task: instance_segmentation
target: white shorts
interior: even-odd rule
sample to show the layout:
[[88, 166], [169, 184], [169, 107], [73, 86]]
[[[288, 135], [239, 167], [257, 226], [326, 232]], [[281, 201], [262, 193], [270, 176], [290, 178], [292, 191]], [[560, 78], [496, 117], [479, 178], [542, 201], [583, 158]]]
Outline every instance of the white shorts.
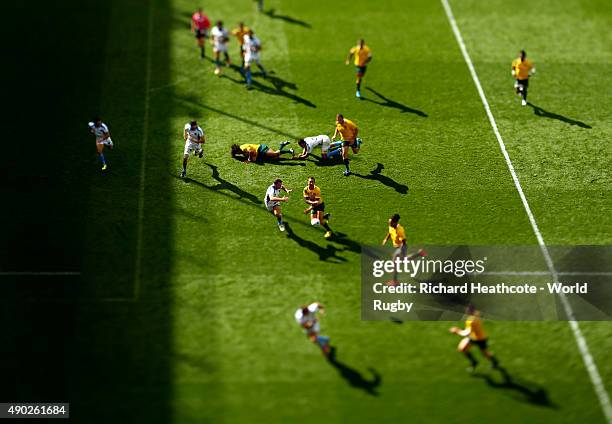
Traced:
[[317, 335], [320, 331], [320, 325], [318, 321], [316, 321], [311, 328], [307, 329], [305, 329], [306, 334], [309, 335], [313, 334]]
[[213, 51], [216, 52], [222, 52], [226, 53], [228, 52], [228, 48], [227, 43], [215, 43], [213, 47]]
[[185, 142], [184, 155], [189, 155], [190, 153], [199, 154], [202, 150], [202, 148], [200, 144], [189, 141]]
[[269, 202], [265, 204], [266, 207], [269, 212], [272, 212], [274, 207], [276, 206], [280, 206], [280, 202], [276, 201], [272, 201], [274, 202]]
[[259, 64], [260, 62], [259, 54], [257, 53], [251, 52], [247, 52], [245, 55], [245, 64], [251, 65], [249, 64], [254, 63], [255, 63]]
[[331, 141], [329, 137], [328, 136], [324, 136], [326, 137], [323, 137], [321, 148], [322, 153], [327, 153], [330, 147]]
[[106, 146], [113, 147], [113, 143], [110, 137], [104, 140], [96, 140], [96, 144], [101, 144]]

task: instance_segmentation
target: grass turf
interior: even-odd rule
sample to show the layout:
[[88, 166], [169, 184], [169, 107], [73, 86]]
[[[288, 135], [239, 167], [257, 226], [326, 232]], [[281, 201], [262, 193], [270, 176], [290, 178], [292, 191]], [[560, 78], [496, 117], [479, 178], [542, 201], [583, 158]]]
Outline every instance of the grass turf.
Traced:
[[[204, 6], [212, 19], [222, 18], [231, 29], [239, 19], [254, 27], [264, 46], [262, 61], [272, 75], [247, 93], [238, 72], [228, 67], [218, 79], [209, 60], [201, 60], [188, 28], [192, 2], [153, 0], [150, 63], [147, 59], [147, 2], [89, 2], [55, 11], [58, 19], [69, 15], [71, 24], [54, 30], [57, 37], [75, 44], [52, 51], [61, 67], [41, 81], [41, 90], [54, 96], [57, 150], [50, 153], [54, 167], [39, 159], [3, 187], [17, 199], [5, 215], [10, 218], [3, 269], [31, 269], [24, 233], [40, 248], [36, 269], [79, 269], [82, 277], [50, 282], [31, 278], [6, 282], [4, 317], [12, 323], [3, 349], [8, 371], [19, 370], [2, 397], [23, 400], [71, 399], [74, 419], [81, 422], [120, 420], [147, 422], [247, 422], [295, 420], [315, 413], [329, 421], [463, 421], [604, 421], [571, 333], [566, 323], [488, 323], [492, 346], [514, 379], [503, 385], [497, 374], [465, 375], [463, 359], [453, 351], [457, 340], [446, 333], [449, 323], [398, 324], [360, 321], [359, 245], [380, 243], [388, 215], [400, 211], [412, 244], [536, 244], [536, 240], [442, 8], [437, 2], [386, 2], [384, 10], [362, 3], [362, 14], [336, 12], [358, 8], [354, 2], [276, 2], [265, 5], [266, 14], [257, 14], [253, 1], [209, 2]], [[612, 14], [606, 3], [520, 4], [525, 32], [509, 30], [516, 24], [517, 4], [462, 2], [452, 5], [517, 172], [548, 244], [610, 244], [609, 121], [610, 55], [605, 27]], [[230, 143], [261, 142], [274, 146], [283, 139], [331, 132], [338, 111], [359, 124], [365, 145], [352, 161], [353, 176], [344, 179], [341, 166], [318, 166], [317, 162], [244, 165], [228, 157]], [[293, 323], [292, 313], [302, 303], [318, 299], [329, 307], [322, 326], [338, 347], [338, 364], [326, 363]], [[308, 225], [299, 194], [310, 174], [316, 176], [332, 218], [331, 227], [346, 236], [329, 242]], [[532, 107], [521, 108], [510, 90], [509, 61], [524, 46], [539, 68], [530, 88], [530, 101], [546, 112], [537, 115]], [[99, 176], [84, 125], [98, 111], [110, 127], [118, 150], [107, 155], [112, 172]], [[193, 117], [201, 121], [208, 137], [204, 160], [190, 159], [188, 181], [178, 180], [184, 123]], [[283, 236], [260, 203], [267, 186], [279, 175], [295, 191], [284, 210], [291, 232]], [[367, 100], [354, 100], [353, 69], [342, 64], [347, 49], [362, 35], [375, 53], [362, 90]], [[608, 323], [583, 323], [584, 333], [609, 391], [612, 374], [609, 358], [611, 329]], [[569, 34], [579, 55], [569, 65], [564, 40]], [[141, 273], [135, 278], [139, 222], [142, 226]], [[95, 10], [102, 30], [93, 32], [82, 20]], [[41, 219], [36, 209], [46, 197], [56, 207]], [[147, 149], [142, 155], [145, 110], [149, 109]], [[25, 180], [29, 189], [13, 193], [16, 183]], [[139, 220], [139, 199], [144, 199], [143, 220]], [[56, 245], [52, 255], [42, 240]], [[237, 61], [235, 42], [229, 52]], [[138, 302], [129, 302], [137, 289]]]

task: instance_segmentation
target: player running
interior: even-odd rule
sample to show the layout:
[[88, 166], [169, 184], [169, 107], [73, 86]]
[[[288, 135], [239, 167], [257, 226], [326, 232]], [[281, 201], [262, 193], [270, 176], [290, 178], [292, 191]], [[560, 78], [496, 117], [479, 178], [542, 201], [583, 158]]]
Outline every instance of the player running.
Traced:
[[354, 62], [356, 74], [356, 97], [361, 99], [361, 95], [360, 91], [362, 79], [366, 72], [367, 65], [372, 59], [372, 55], [371, 50], [365, 43], [364, 39], [359, 39], [356, 46], [350, 49], [347, 57], [345, 61], [345, 65], [349, 65], [350, 61], [354, 58]]
[[451, 327], [449, 331], [462, 337], [457, 349], [459, 352], [464, 354], [470, 362], [471, 366], [466, 370], [473, 372], [478, 363], [469, 350], [472, 345], [478, 346], [481, 352], [491, 363], [493, 368], [498, 368], [498, 359], [487, 348], [488, 339], [482, 327], [482, 322], [480, 318], [480, 312], [475, 309], [473, 305], [469, 305], [466, 309], [467, 318], [465, 322], [465, 327], [463, 330], [455, 326]]
[[348, 150], [350, 146], [354, 154], [357, 154], [363, 141], [357, 137], [359, 130], [357, 126], [350, 120], [344, 118], [342, 114], [337, 114], [336, 119], [336, 126], [334, 134], [331, 141], [335, 141], [336, 137], [340, 136], [342, 143], [342, 157], [345, 167], [344, 176], [349, 176], [351, 172], [350, 171], [348, 155]]
[[330, 339], [329, 337], [320, 335], [320, 325], [316, 315], [319, 312], [324, 315], [325, 310], [323, 305], [317, 302], [315, 302], [308, 305], [304, 305], [296, 310], [294, 315], [295, 319], [310, 340], [321, 348], [322, 353], [327, 357], [329, 357], [331, 350], [329, 343]]
[[285, 141], [280, 143], [278, 151], [272, 150], [265, 144], [241, 144], [243, 145], [233, 144], [231, 147], [230, 153], [233, 158], [244, 157], [244, 163], [255, 162], [262, 163], [265, 159], [272, 160], [278, 160], [282, 154], [289, 154], [294, 155], [294, 149], [285, 149], [283, 148], [291, 142]]
[[253, 31], [249, 30], [245, 36], [244, 34], [244, 49], [245, 53], [244, 58], [244, 66], [247, 89], [251, 89], [252, 78], [251, 71], [251, 64], [256, 63], [262, 73], [264, 78], [266, 77], [266, 72], [260, 61], [261, 42], [255, 35]]
[[209, 19], [206, 14], [203, 13], [202, 8], [198, 8], [197, 12], [192, 15], [191, 26], [191, 30], [194, 34], [201, 52], [201, 58], [205, 58], [205, 40], [208, 36], [208, 31], [211, 25]]
[[285, 226], [282, 219], [282, 214], [281, 209], [280, 202], [286, 202], [290, 199], [286, 196], [280, 197], [280, 191], [282, 190], [289, 194], [292, 190], [285, 187], [282, 183], [282, 179], [276, 179], [273, 184], [269, 186], [267, 190], [265, 195], [264, 202], [266, 209], [274, 215], [277, 219], [277, 224], [280, 231], [283, 232], [285, 231]]
[[227, 67], [231, 64], [231, 61], [228, 52], [229, 33], [223, 26], [223, 22], [219, 20], [216, 22], [216, 26], [211, 30], [211, 42], [213, 45], [213, 49], [215, 60], [215, 69], [214, 71], [215, 75], [220, 75], [221, 71], [221, 63], [220, 56], [223, 52]]
[[89, 122], [88, 125], [90, 133], [94, 134], [96, 142], [96, 147], [99, 158], [102, 164], [101, 171], [107, 171], [107, 166], [103, 152], [105, 147], [107, 147], [111, 150], [113, 149], [114, 145], [110, 137], [110, 133], [108, 128], [106, 124], [102, 122], [100, 118], [96, 117], [93, 122]]
[[518, 57], [512, 62], [511, 67], [512, 76], [515, 78], [515, 82], [514, 86], [516, 93], [522, 97], [521, 103], [522, 107], [527, 105], [527, 94], [529, 79], [530, 76], [535, 73], [535, 66], [526, 57], [526, 51], [521, 50]]
[[318, 136], [306, 137], [297, 141], [298, 145], [304, 150], [297, 156], [293, 158], [298, 159], [306, 159], [317, 147], [321, 146], [321, 156], [323, 160], [330, 159], [336, 157], [341, 157], [341, 149], [342, 143], [341, 141], [332, 143], [328, 135], [319, 135]]
[[250, 30], [249, 27], [245, 26], [243, 22], [239, 22], [238, 27], [231, 31], [231, 35], [235, 36], [238, 42], [239, 46], [239, 51], [242, 62], [241, 68], [244, 68], [244, 57], [245, 53], [244, 48], [244, 37], [248, 32]]
[[187, 171], [187, 165], [190, 153], [192, 153], [200, 158], [203, 158], [203, 150], [202, 145], [206, 142], [206, 138], [204, 132], [201, 127], [199, 127], [196, 120], [192, 120], [184, 126], [183, 138], [185, 142], [184, 153], [183, 157], [181, 177], [185, 178]]
[[303, 191], [304, 200], [310, 206], [304, 210], [304, 214], [311, 213], [311, 225], [316, 226], [320, 225], [324, 227], [326, 231], [324, 235], [325, 239], [332, 237], [333, 233], [326, 221], [329, 217], [329, 214], [324, 214], [325, 208], [325, 204], [322, 198], [320, 188], [315, 185], [315, 177], [310, 177], [306, 186]]
[[[393, 246], [396, 249], [393, 254], [392, 259], [394, 262], [398, 258], [402, 259], [406, 258], [410, 260], [414, 259], [420, 256], [422, 257], [426, 256], [425, 250], [419, 249], [415, 254], [407, 255], [406, 235], [403, 226], [399, 224], [400, 216], [399, 214], [394, 214], [388, 221], [388, 231], [382, 242], [383, 247], [390, 238]], [[397, 275], [397, 268], [394, 269], [393, 278], [386, 284], [394, 286], [398, 284]]]

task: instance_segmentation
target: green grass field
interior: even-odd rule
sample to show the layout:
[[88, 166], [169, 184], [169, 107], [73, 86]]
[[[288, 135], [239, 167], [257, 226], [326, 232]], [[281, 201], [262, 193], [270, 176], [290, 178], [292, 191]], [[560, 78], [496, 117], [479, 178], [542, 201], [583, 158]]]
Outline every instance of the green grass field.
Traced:
[[[68, 0], [32, 19], [49, 32], [24, 31], [22, 20], [7, 21], [3, 30], [18, 67], [3, 71], [10, 107], [3, 170], [2, 247], [0, 368], [7, 380], [0, 392], [2, 401], [70, 401], [73, 422], [108, 423], [294, 422], [301, 420], [331, 422], [607, 422], [571, 330], [566, 322], [487, 322], [491, 345], [512, 378], [510, 383], [486, 368], [474, 377], [465, 372], [466, 361], [454, 350], [458, 339], [448, 334], [449, 322], [394, 323], [360, 321], [360, 245], [378, 245], [385, 234], [387, 217], [399, 211], [411, 244], [537, 245], [537, 240], [443, 8], [438, 1], [266, 1], [261, 14], [252, 0], [208, 1], [203, 5], [211, 20], [222, 19], [230, 30], [241, 20], [255, 29], [263, 44], [262, 60], [272, 77], [255, 77], [255, 90], [247, 91], [237, 70], [228, 68], [217, 78], [211, 60], [201, 60], [188, 24], [198, 3], [191, 0]], [[454, 14], [526, 196], [547, 245], [604, 245], [612, 243], [612, 122], [612, 5], [602, 0], [522, 1], [450, 0]], [[245, 165], [229, 157], [229, 145], [251, 142], [276, 146], [281, 140], [333, 132], [336, 112], [357, 122], [365, 144], [350, 164], [355, 175], [342, 177], [343, 165], [323, 166], [315, 160]], [[316, 300], [328, 307], [321, 325], [338, 349], [337, 363], [327, 362], [301, 332], [292, 317], [297, 306]], [[579, 324], [608, 393], [612, 392], [612, 327], [609, 322], [584, 322]], [[300, 192], [311, 174], [316, 177], [339, 237], [328, 241], [308, 222]], [[208, 135], [204, 159], [190, 158], [187, 181], [179, 178], [183, 125], [195, 117]], [[513, 92], [509, 64], [522, 47], [538, 66], [530, 86], [530, 106], [522, 107]], [[291, 231], [282, 234], [261, 204], [266, 188], [278, 177], [295, 190], [283, 211]], [[358, 37], [365, 38], [374, 55], [363, 86], [364, 101], [355, 100], [353, 68], [342, 61]], [[111, 170], [102, 176], [86, 125], [98, 113], [109, 126], [117, 149], [106, 155]], [[52, 140], [38, 153], [23, 133], [34, 122], [46, 125], [36, 139]], [[6, 6], [7, 16], [24, 16], [40, 3]], [[17, 271], [76, 272], [80, 275], [13, 275]], [[237, 62], [237, 45], [232, 39], [229, 55]]]

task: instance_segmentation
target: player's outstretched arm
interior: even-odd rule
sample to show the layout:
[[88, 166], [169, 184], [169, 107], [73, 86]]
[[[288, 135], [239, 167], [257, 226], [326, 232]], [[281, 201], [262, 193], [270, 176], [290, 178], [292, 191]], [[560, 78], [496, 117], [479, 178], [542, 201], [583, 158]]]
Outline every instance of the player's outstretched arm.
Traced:
[[388, 232], [382, 242], [383, 247], [387, 242], [390, 236]]
[[350, 52], [349, 53], [345, 60], [345, 65], [349, 65], [350, 62], [353, 56], [353, 54], [354, 53]]
[[333, 135], [331, 139], [333, 141], [335, 140], [339, 133], [337, 126], [336, 128]]

